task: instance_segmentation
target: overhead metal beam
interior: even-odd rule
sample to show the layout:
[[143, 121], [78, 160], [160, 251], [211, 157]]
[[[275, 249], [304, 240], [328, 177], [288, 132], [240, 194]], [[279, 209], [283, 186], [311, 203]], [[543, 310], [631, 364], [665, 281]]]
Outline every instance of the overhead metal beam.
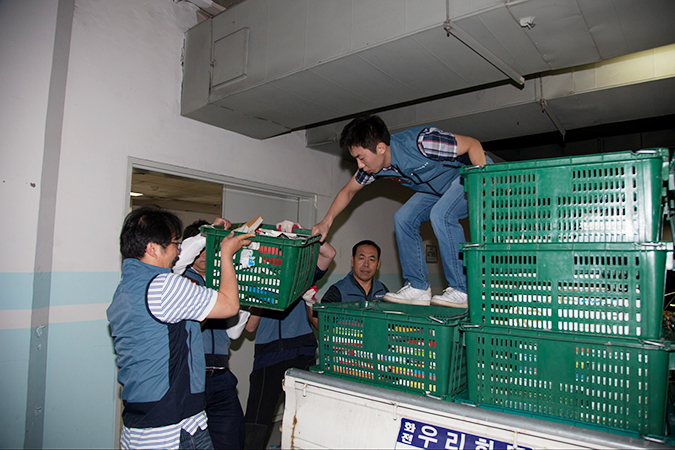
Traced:
[[443, 27], [449, 37], [451, 34], [484, 59], [511, 79], [520, 86], [524, 86], [525, 79], [506, 63], [486, 48], [476, 40], [460, 28], [450, 20], [446, 20]]
[[565, 137], [566, 131], [564, 127], [552, 109], [548, 104], [545, 98], [542, 98], [539, 103], [541, 104], [542, 113], [546, 113], [546, 114], [561, 134], [564, 141]]

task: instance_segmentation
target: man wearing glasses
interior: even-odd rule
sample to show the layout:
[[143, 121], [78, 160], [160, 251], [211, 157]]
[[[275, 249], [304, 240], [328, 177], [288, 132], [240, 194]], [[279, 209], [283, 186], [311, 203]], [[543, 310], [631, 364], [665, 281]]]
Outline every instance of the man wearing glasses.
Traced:
[[178, 217], [156, 207], [142, 207], [132, 212], [126, 217], [120, 237], [120, 247], [123, 258], [122, 277], [107, 313], [117, 355], [118, 380], [122, 386], [123, 414], [122, 448], [155, 448], [176, 449], [213, 448], [207, 427], [205, 408], [205, 364], [200, 322], [207, 318], [227, 318], [235, 315], [239, 312], [238, 287], [231, 258], [243, 245], [247, 245], [252, 234], [225, 237], [221, 244], [222, 263], [219, 291], [200, 286], [170, 270], [178, 258], [181, 246], [182, 224]]

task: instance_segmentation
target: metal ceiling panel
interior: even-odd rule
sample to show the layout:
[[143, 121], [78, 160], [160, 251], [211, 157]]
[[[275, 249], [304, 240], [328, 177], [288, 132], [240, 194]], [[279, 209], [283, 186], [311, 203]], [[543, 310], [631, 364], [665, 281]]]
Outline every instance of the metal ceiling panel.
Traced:
[[629, 44], [627, 40], [626, 30], [623, 28], [615, 0], [597, 0], [587, 1], [579, 0], [577, 3], [585, 18], [588, 27], [592, 35], [598, 49], [600, 55], [602, 59], [612, 58], [624, 54], [631, 53]]
[[182, 113], [182, 115], [207, 124], [222, 128], [224, 123], [241, 134], [258, 139], [263, 139], [288, 132], [287, 128], [280, 125], [269, 120], [247, 114], [227, 108], [219, 106], [213, 103], [209, 103], [202, 107], [193, 111], [188, 114]]
[[[532, 81], [529, 81], [523, 90], [510, 89], [510, 86], [505, 86], [475, 91], [443, 99], [432, 101], [418, 106], [417, 121], [415, 125], [423, 123], [435, 123], [436, 121], [474, 114], [502, 108], [512, 107], [523, 104], [538, 102]], [[510, 96], [505, 93], [514, 94]]]
[[353, 54], [310, 69], [315, 73], [337, 85], [342, 87], [366, 99], [372, 105], [369, 109], [381, 107], [385, 104], [400, 103], [415, 97], [415, 91], [366, 61], [358, 54]]
[[[249, 36], [247, 62], [247, 76], [243, 79], [210, 90], [210, 97], [212, 101], [234, 92], [241, 90], [247, 86], [256, 86], [264, 82], [267, 76], [267, 57], [269, 34], [269, 7], [267, 1], [247, 0], [209, 20], [212, 25], [212, 43], [205, 42], [201, 44], [208, 47], [212, 46], [213, 42], [225, 36], [244, 28], [249, 28]], [[188, 50], [187, 46], [185, 51], [186, 55]]]
[[[406, 30], [419, 30], [435, 26], [445, 20], [446, 14], [446, 2], [435, 0], [406, 0]], [[470, 11], [481, 10], [499, 4], [502, 0], [474, 0], [471, 2], [462, 2], [463, 11], [456, 10], [451, 12], [452, 17], [457, 17]]]
[[518, 135], [528, 135], [556, 131], [555, 127], [546, 115], [542, 113], [539, 105], [535, 103], [528, 103], [504, 108], [485, 111], [478, 114], [461, 116], [439, 121], [433, 124], [440, 128], [455, 133], [471, 136], [483, 142], [513, 137], [517, 129]]
[[305, 63], [310, 67], [333, 58], [337, 55], [343, 55], [348, 53], [351, 45], [351, 35], [343, 31], [351, 26], [351, 7], [346, 7], [344, 2], [326, 1], [311, 1], [306, 4], [308, 9], [307, 18], [307, 38], [305, 44]]
[[550, 69], [559, 69], [599, 61], [600, 56], [576, 1], [543, 0], [506, 5], [513, 17], [519, 20], [525, 17], [535, 17], [534, 22], [535, 26], [527, 34], [543, 59], [548, 64]]
[[[218, 100], [215, 104], [226, 107], [250, 116], [264, 118], [284, 128], [284, 132], [306, 121], [308, 115], [320, 118], [328, 116], [332, 113], [319, 103], [312, 102], [276, 87], [272, 83], [268, 83], [255, 90], [249, 90]], [[278, 106], [284, 104], [284, 109]]]
[[[657, 64], [659, 55], [666, 59], [675, 51], [670, 45], [669, 50], [646, 52], [632, 58], [618, 58], [607, 64], [599, 63], [580, 70], [574, 70], [545, 77], [541, 82], [538, 78], [527, 80], [522, 90], [513, 89], [508, 85], [491, 88], [386, 111], [380, 114], [392, 130], [401, 130], [411, 126], [431, 124], [450, 131], [475, 137], [482, 141], [489, 141], [557, 131], [555, 125], [543, 111], [539, 103], [543, 95], [547, 101], [547, 110], [556, 116], [565, 130], [569, 130], [645, 118], [675, 115], [675, 59], [669, 69], [652, 72], [653, 77], [650, 81], [617, 83], [611, 76], [611, 72], [626, 72], [623, 67], [651, 61], [650, 54], [654, 54]], [[335, 141], [332, 146], [328, 141], [332, 136], [336, 139], [346, 121], [335, 124], [307, 129], [306, 140], [309, 147], [348, 157], [340, 151]]]
[[538, 50], [528, 34], [532, 31], [522, 27], [518, 22], [518, 18], [514, 18], [510, 10], [506, 8], [498, 8], [457, 22], [463, 30], [470, 34], [516, 71], [522, 74], [528, 74], [546, 71], [550, 69], [547, 63], [542, 58]]
[[[401, 130], [411, 126], [431, 124], [455, 133], [469, 135], [483, 141], [492, 140], [556, 130], [554, 125], [541, 110], [539, 93], [535, 80], [529, 80], [521, 91], [508, 86], [501, 86], [463, 94], [448, 98], [440, 99], [409, 107], [405, 109], [404, 115], [395, 114], [399, 109], [382, 113], [381, 116], [392, 129]], [[414, 108], [414, 115], [410, 114], [409, 108]]]
[[[455, 90], [462, 86], [467, 86], [466, 81], [462, 80], [453, 70], [419, 44], [414, 38], [408, 37], [379, 46], [375, 49], [362, 52], [360, 56], [363, 60], [410, 88], [412, 96], [408, 100], [436, 95], [440, 92]], [[441, 34], [446, 33], [439, 27], [435, 32]]]
[[[362, 105], [363, 109], [369, 106], [363, 97], [357, 95], [341, 87], [334, 84], [310, 70], [296, 74], [293, 80], [286, 78], [281, 78], [270, 83], [273, 86], [290, 94], [319, 105], [325, 109], [325, 113], [313, 118], [314, 121], [324, 120], [337, 115], [349, 115], [355, 106]], [[316, 112], [306, 111], [295, 111], [296, 115], [302, 113], [306, 116], [306, 120], [312, 120], [307, 114], [316, 114]], [[320, 97], [321, 101], [317, 101]]]
[[414, 39], [443, 64], [449, 68], [459, 79], [455, 79], [453, 74], [447, 73], [450, 78], [447, 83], [456, 83], [456, 87], [444, 91], [439, 89], [439, 92], [449, 92], [463, 89], [468, 87], [490, 83], [496, 80], [502, 80], [506, 77], [482, 57], [452, 36], [448, 37], [442, 29], [429, 29], [415, 35]]
[[571, 129], [630, 120], [675, 114], [675, 78], [668, 78], [649, 82], [587, 92], [571, 96], [549, 100], [549, 104], [554, 110], [565, 127]]
[[216, 86], [220, 84], [230, 82], [246, 76], [247, 70], [248, 44], [248, 28], [243, 28], [214, 42], [213, 49], [213, 56], [212, 85]]
[[[613, 56], [675, 42], [675, 0], [448, 0], [450, 23], [464, 41], [444, 33], [445, 2], [441, 0], [302, 1], [294, 0], [247, 0], [186, 32], [182, 115], [256, 138], [264, 138], [373, 110], [386, 111], [408, 123], [438, 113], [441, 106], [446, 110], [437, 120], [462, 119], [462, 123], [476, 122], [474, 129], [486, 136], [502, 136], [509, 127], [516, 133], [541, 129], [540, 117], [528, 113], [527, 104], [537, 105], [537, 89], [515, 87], [521, 76], [532, 79]], [[583, 79], [593, 91], [593, 77], [605, 76], [599, 69], [591, 73], [577, 73], [570, 82], [562, 79], [554, 92], [562, 98], [570, 97]], [[248, 27], [249, 35], [246, 54], [231, 54], [228, 45], [214, 49], [214, 42]], [[606, 120], [598, 108], [567, 98], [577, 113], [571, 123]], [[221, 84], [213, 87], [214, 67], [220, 68], [229, 61], [239, 66], [226, 71]], [[630, 68], [607, 76], [630, 76]], [[519, 21], [530, 16], [533, 27]], [[631, 79], [627, 84], [640, 83], [645, 80]], [[588, 98], [605, 99], [597, 94]], [[505, 110], [502, 118], [497, 110]], [[635, 113], [647, 114], [638, 108]]]
[[368, 47], [395, 39], [410, 32], [406, 28], [406, 0], [371, 0], [367, 2], [361, 1], [351, 1], [352, 23], [350, 32], [351, 36], [351, 51], [357, 51]]
[[[235, 11], [239, 11], [239, 9], [232, 9], [224, 12], [204, 22], [200, 22], [197, 26], [209, 25], [212, 32], [212, 38], [214, 42], [242, 28], [242, 25], [238, 24], [235, 19], [236, 15]], [[185, 35], [189, 36], [190, 32]]]
[[302, 70], [305, 65], [305, 51], [285, 51], [290, 48], [304, 50], [307, 34], [307, 10], [305, 2], [282, 0], [271, 2], [269, 14], [276, 20], [268, 20], [267, 25], [269, 30], [266, 57], [266, 78], [275, 78], [279, 75]]
[[591, 32], [602, 59], [606, 59], [665, 45], [675, 42], [675, 3], [671, 0], [577, 0], [578, 5]]

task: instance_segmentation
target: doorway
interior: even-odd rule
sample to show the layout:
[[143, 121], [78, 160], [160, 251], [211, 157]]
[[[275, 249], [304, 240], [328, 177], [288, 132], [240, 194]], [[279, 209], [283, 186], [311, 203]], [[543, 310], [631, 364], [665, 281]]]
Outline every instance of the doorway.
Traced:
[[[148, 204], [154, 204], [170, 211], [178, 216], [186, 226], [201, 218], [211, 222], [217, 217], [222, 217], [234, 223], [246, 222], [262, 214], [265, 224], [274, 224], [288, 219], [307, 228], [316, 223], [316, 194], [301, 192], [264, 184], [138, 159], [131, 159], [129, 163], [129, 210]], [[231, 344], [229, 366], [238, 379], [237, 389], [242, 408], [245, 409], [249, 390], [249, 375], [252, 369], [254, 352], [254, 334], [244, 332], [240, 338]], [[121, 431], [121, 401], [116, 416], [120, 422], [116, 428]]]

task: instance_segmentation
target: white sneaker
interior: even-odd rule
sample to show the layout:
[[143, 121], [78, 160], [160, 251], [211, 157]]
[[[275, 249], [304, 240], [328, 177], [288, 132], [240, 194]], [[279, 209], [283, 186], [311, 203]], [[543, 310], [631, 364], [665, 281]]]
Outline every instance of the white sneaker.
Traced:
[[444, 290], [443, 295], [436, 295], [431, 298], [430, 304], [436, 306], [443, 306], [459, 308], [468, 308], [468, 298], [467, 294], [449, 287]]
[[408, 283], [397, 292], [389, 292], [383, 296], [383, 301], [388, 302], [401, 304], [422, 305], [426, 306], [430, 305], [431, 297], [431, 289], [427, 288], [426, 290], [416, 289], [413, 287]]

